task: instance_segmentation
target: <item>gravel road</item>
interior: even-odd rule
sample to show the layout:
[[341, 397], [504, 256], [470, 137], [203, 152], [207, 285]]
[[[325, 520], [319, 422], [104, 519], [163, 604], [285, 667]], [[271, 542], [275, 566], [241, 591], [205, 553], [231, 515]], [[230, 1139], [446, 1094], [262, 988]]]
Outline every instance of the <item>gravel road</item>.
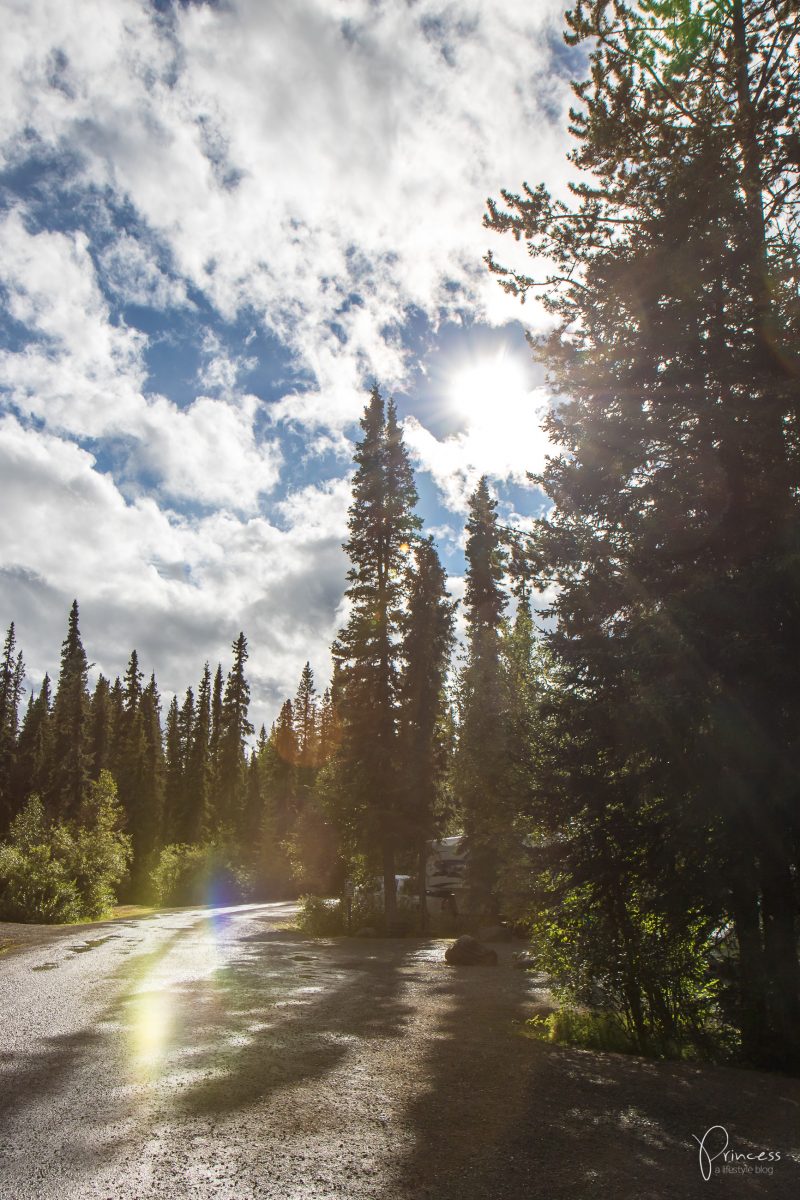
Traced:
[[[0, 1199], [271, 1198], [275, 1200], [548, 1200], [692, 1200], [696, 1197], [800, 1196], [800, 1082], [778, 1076], [569, 1050], [524, 1038], [519, 1029], [537, 1001], [536, 980], [511, 969], [509, 948], [501, 947], [498, 967], [450, 969], [442, 961], [443, 943], [432, 940], [312, 942], [285, 928], [295, 911], [291, 905], [253, 905], [227, 909], [175, 911], [85, 927], [25, 931], [26, 944], [0, 959]], [[699, 1170], [697, 1138], [713, 1125], [725, 1126], [730, 1148], [740, 1154], [777, 1151], [780, 1162], [743, 1160], [704, 1183]], [[0, 926], [0, 942], [17, 927]]]

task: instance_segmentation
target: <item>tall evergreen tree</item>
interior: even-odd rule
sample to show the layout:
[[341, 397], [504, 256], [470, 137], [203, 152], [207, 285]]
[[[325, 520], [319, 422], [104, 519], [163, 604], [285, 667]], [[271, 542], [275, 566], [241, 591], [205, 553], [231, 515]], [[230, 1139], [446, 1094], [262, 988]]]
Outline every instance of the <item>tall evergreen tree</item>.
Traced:
[[206, 662], [198, 689], [193, 728], [191, 734], [191, 745], [188, 752], [186, 768], [186, 793], [187, 797], [186, 814], [187, 822], [185, 832], [187, 839], [192, 842], [200, 842], [210, 829], [211, 816], [210, 807], [210, 793], [212, 780], [211, 745], [211, 679], [209, 666]]
[[16, 651], [15, 625], [12, 621], [7, 632], [0, 669], [0, 829], [5, 830], [14, 814], [13, 780], [16, 762], [19, 704], [24, 678], [24, 665], [21, 652]]
[[[545, 425], [563, 452], [548, 463], [542, 481], [556, 508], [539, 528], [538, 567], [560, 584], [553, 641], [568, 692], [560, 711], [561, 747], [571, 778], [556, 793], [573, 836], [563, 844], [572, 880], [590, 883], [626, 956], [635, 939], [629, 934], [637, 905], [686, 936], [697, 912], [712, 927], [732, 919], [739, 949], [740, 1025], [745, 1052], [756, 1061], [800, 1061], [800, 1005], [795, 896], [799, 695], [795, 668], [800, 634], [797, 405], [800, 264], [795, 200], [800, 97], [795, 86], [800, 28], [796, 7], [774, 0], [731, 0], [693, 5], [667, 0], [586, 4], [580, 0], [568, 18], [570, 42], [592, 42], [592, 77], [577, 87], [574, 164], [584, 175], [571, 208], [538, 187], [491, 205], [487, 223], [526, 241], [533, 254], [554, 264], [545, 281], [500, 269], [506, 286], [521, 296], [539, 283], [560, 327], [535, 345], [562, 400]], [[640, 991], [630, 1001], [641, 1011], [647, 1000]]]
[[403, 607], [403, 569], [410, 540], [421, 524], [413, 512], [417, 497], [412, 474], [393, 403], [386, 405], [375, 386], [361, 422], [362, 438], [355, 450], [356, 472], [353, 481], [353, 500], [349, 512], [347, 552], [351, 562], [346, 593], [351, 613], [332, 650], [341, 668], [343, 733], [340, 768], [353, 805], [360, 811], [366, 849], [381, 856], [387, 924], [393, 925], [396, 909], [396, 848], [401, 818], [397, 768], [397, 728], [399, 701], [399, 638]]
[[67, 635], [62, 645], [61, 664], [52, 717], [51, 759], [47, 795], [47, 803], [53, 815], [60, 817], [72, 817], [78, 812], [87, 794], [91, 765], [89, 756], [90, 706], [88, 687], [88, 663], [80, 635], [78, 602], [73, 602], [69, 617]]
[[100, 674], [92, 696], [90, 718], [90, 756], [91, 766], [90, 771], [91, 779], [96, 782], [99, 778], [101, 771], [109, 768], [111, 760], [113, 719], [110, 684], [104, 675]]
[[502, 658], [502, 630], [506, 598], [502, 585], [506, 556], [496, 514], [496, 502], [491, 496], [486, 478], [482, 477], [470, 499], [465, 553], [467, 562], [464, 608], [467, 628], [466, 660], [460, 674], [458, 689], [458, 740], [453, 773], [456, 800], [461, 806], [469, 858], [469, 881], [473, 906], [494, 909], [497, 905], [497, 875], [509, 819], [507, 787], [508, 750], [506, 743], [507, 721], [507, 699]]
[[424, 919], [426, 911], [426, 840], [433, 837], [443, 816], [445, 783], [449, 765], [449, 741], [446, 728], [447, 705], [446, 684], [454, 638], [454, 615], [456, 603], [448, 597], [445, 572], [439, 560], [432, 536], [417, 542], [414, 555], [415, 568], [410, 571], [407, 606], [403, 632], [403, 669], [400, 691], [401, 713], [400, 739], [402, 770], [403, 808], [407, 837], [417, 854], [421, 911]]
[[227, 678], [223, 699], [219, 744], [217, 810], [215, 815], [217, 830], [239, 834], [244, 813], [246, 788], [246, 740], [253, 732], [253, 727], [248, 718], [250, 691], [244, 668], [248, 657], [247, 640], [242, 632], [233, 644], [233, 663]]
[[177, 696], [173, 695], [167, 712], [164, 743], [165, 757], [164, 802], [164, 840], [167, 845], [180, 842], [184, 835], [184, 760], [181, 733], [181, 722]]
[[29, 797], [34, 793], [42, 795], [47, 785], [51, 759], [50, 748], [51, 701], [49, 676], [45, 674], [38, 696], [31, 695], [18, 740], [17, 753], [13, 781], [13, 792], [16, 810], [20, 811]]

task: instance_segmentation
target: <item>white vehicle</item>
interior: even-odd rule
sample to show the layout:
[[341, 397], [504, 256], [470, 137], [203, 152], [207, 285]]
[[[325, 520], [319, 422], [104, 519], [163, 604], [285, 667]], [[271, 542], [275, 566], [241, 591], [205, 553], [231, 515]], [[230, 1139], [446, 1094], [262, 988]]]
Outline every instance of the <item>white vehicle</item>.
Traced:
[[442, 898], [455, 897], [457, 903], [467, 892], [467, 855], [462, 847], [463, 835], [456, 835], [429, 843], [426, 864], [426, 892], [428, 896]]

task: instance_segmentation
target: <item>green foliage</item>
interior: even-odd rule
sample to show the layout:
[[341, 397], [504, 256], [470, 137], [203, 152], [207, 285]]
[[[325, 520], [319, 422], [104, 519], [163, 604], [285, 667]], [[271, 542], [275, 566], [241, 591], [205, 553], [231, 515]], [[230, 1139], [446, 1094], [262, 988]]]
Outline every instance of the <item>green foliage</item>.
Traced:
[[102, 772], [99, 781], [90, 787], [75, 821], [61, 822], [48, 820], [40, 798], [33, 795], [11, 824], [8, 841], [0, 845], [0, 915], [2, 919], [25, 922], [58, 923], [98, 919], [109, 914], [116, 900], [115, 887], [124, 877], [130, 858], [130, 839], [119, 831], [121, 815], [113, 779], [107, 772]]
[[345, 930], [345, 922], [341, 902], [337, 900], [330, 900], [314, 895], [303, 895], [299, 901], [300, 909], [297, 920], [298, 927], [305, 933], [312, 937], [326, 937], [341, 936]]
[[[312, 894], [300, 897], [300, 912], [298, 916], [298, 925], [303, 932], [315, 937], [328, 937], [341, 936], [347, 933], [347, 909], [344, 901], [327, 899]], [[379, 936], [386, 936], [388, 932], [386, 915], [382, 901], [378, 893], [357, 892], [351, 903], [350, 933], [357, 934], [361, 928], [370, 928]], [[419, 910], [408, 901], [398, 896], [397, 909], [392, 920], [391, 936], [412, 936], [419, 931]]]
[[546, 1016], [535, 1016], [525, 1023], [529, 1034], [540, 1039], [597, 1051], [623, 1053], [638, 1053], [638, 1047], [616, 1015], [608, 1012], [598, 1012], [563, 1006]]
[[696, 1053], [707, 1053], [721, 1020], [718, 983], [709, 969], [711, 938], [707, 920], [698, 915], [673, 923], [659, 910], [659, 897], [625, 892], [619, 882], [586, 883], [578, 888], [568, 877], [542, 879], [529, 929], [537, 963], [551, 978], [554, 990], [567, 1008], [599, 1011], [622, 1030], [633, 1048], [642, 1053], [675, 1054], [681, 1048], [692, 1047]]
[[178, 906], [212, 904], [234, 904], [250, 899], [252, 882], [248, 872], [242, 867], [235, 847], [216, 843], [198, 845], [176, 844], [163, 847], [149, 875], [152, 903], [161, 906]]

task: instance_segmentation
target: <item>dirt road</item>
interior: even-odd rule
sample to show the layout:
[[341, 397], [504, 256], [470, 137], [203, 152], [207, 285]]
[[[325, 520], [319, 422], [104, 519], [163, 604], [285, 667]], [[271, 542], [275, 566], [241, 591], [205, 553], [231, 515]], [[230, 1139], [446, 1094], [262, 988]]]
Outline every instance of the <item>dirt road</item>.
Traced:
[[[80, 929], [28, 932], [32, 943], [0, 959], [0, 1197], [21, 1200], [269, 1197], [275, 1200], [589, 1200], [680, 1200], [698, 1197], [800, 1196], [800, 1082], [776, 1076], [575, 1051], [528, 1040], [518, 1032], [535, 999], [530, 978], [512, 970], [506, 946], [497, 967], [451, 969], [441, 962], [443, 944], [435, 941], [308, 941], [280, 927], [292, 917], [291, 905], [262, 905], [223, 910], [185, 910]], [[722, 1125], [736, 1154], [779, 1153], [780, 1161], [714, 1159], [710, 1182], [702, 1180], [697, 1141], [713, 1125]], [[708, 1143], [712, 1155], [721, 1147], [719, 1130]]]

